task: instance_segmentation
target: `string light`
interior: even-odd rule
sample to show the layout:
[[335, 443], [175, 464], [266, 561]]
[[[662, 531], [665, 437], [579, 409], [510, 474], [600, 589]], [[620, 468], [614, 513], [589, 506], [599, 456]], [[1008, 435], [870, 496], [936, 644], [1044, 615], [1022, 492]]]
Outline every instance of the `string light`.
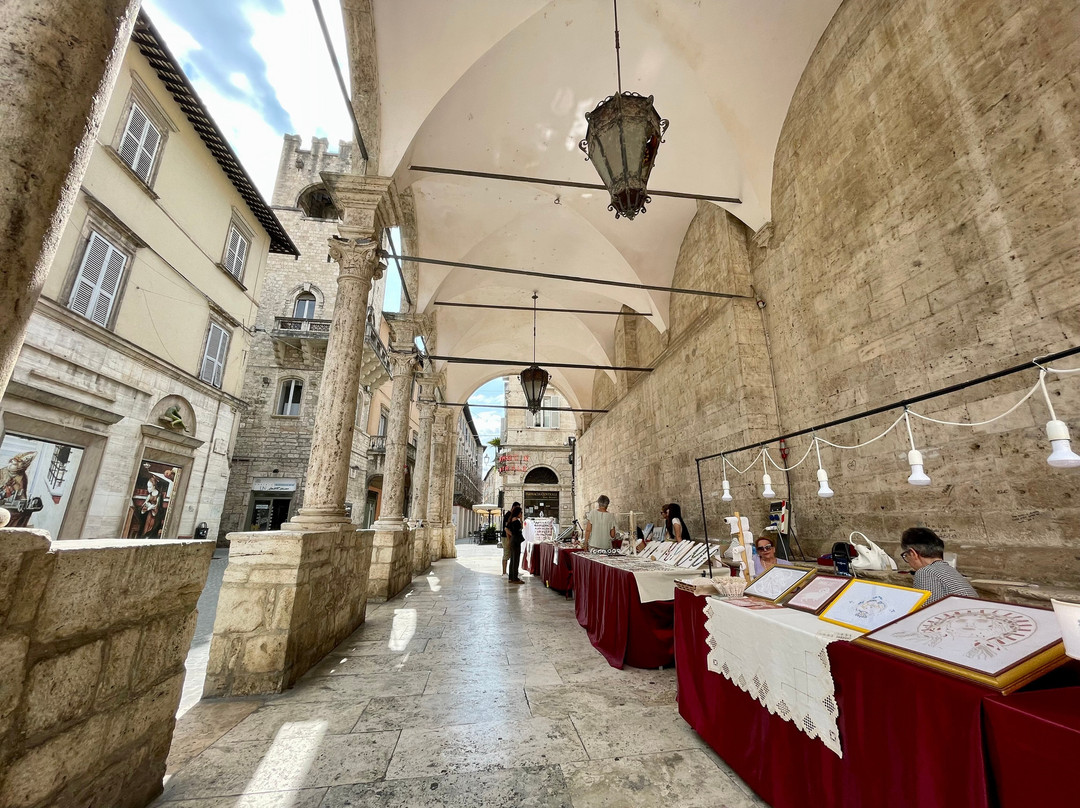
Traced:
[[723, 477], [722, 484], [723, 492], [721, 500], [725, 502], [729, 502], [733, 500], [733, 497], [730, 490], [730, 484], [726, 475], [726, 460], [721, 454], [721, 458], [723, 466]]
[[908, 478], [908, 483], [915, 486], [929, 486], [932, 482], [930, 477], [924, 472], [923, 457], [920, 451], [916, 449], [907, 408], [905, 407], [904, 414], [904, 418], [907, 429], [911, 448], [908, 454], [908, 462], [911, 469], [911, 473]]
[[1052, 419], [1046, 425], [1047, 436], [1050, 441], [1052, 450], [1047, 460], [1048, 464], [1055, 468], [1073, 468], [1080, 467], [1080, 456], [1072, 451], [1069, 431], [1067, 425], [1062, 421], [1057, 419], [1045, 382], [1046, 370], [1040, 368], [1039, 383]]
[[817, 455], [818, 464], [817, 477], [819, 484], [818, 496], [821, 498], [830, 498], [834, 496], [834, 492], [830, 487], [827, 473], [822, 466], [819, 443], [816, 434], [813, 439], [814, 445]]
[[763, 450], [762, 457], [762, 461], [764, 472], [762, 480], [763, 487], [762, 496], [765, 498], [772, 498], [776, 495], [772, 487], [772, 483], [766, 463], [767, 452]]

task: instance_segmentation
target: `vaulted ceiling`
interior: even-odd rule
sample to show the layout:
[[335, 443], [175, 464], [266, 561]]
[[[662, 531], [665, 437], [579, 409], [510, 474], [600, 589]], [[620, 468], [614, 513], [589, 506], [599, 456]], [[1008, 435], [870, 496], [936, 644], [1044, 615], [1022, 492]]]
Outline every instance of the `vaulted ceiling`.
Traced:
[[[599, 178], [576, 146], [586, 132], [584, 114], [616, 90], [612, 2], [596, 0], [343, 0], [355, 105], [374, 160], [368, 171], [394, 177], [399, 192], [414, 196], [416, 251], [421, 257], [662, 286], [671, 285], [679, 248], [697, 205], [691, 200], [654, 197], [647, 211], [632, 221], [614, 218], [603, 191], [421, 172], [412, 165], [593, 183]], [[769, 221], [773, 157], [792, 94], [812, 52], [840, 2], [834, 0], [623, 0], [618, 4], [623, 89], [653, 95], [657, 111], [672, 122], [648, 185], [653, 189], [739, 198], [742, 204], [721, 204], [754, 231]], [[418, 311], [436, 313], [439, 355], [529, 360], [532, 355], [532, 317], [523, 313], [434, 306], [435, 301], [531, 304], [532, 291], [538, 290], [540, 306], [618, 311], [622, 305], [647, 313], [658, 330], [668, 327], [669, 293], [581, 284], [421, 264], [416, 298]], [[614, 316], [549, 313], [538, 317], [538, 361], [614, 365]], [[488, 378], [520, 372], [522, 366], [457, 365], [449, 366], [447, 398], [460, 401]], [[593, 371], [554, 371], [554, 382], [576, 406], [591, 406]]]

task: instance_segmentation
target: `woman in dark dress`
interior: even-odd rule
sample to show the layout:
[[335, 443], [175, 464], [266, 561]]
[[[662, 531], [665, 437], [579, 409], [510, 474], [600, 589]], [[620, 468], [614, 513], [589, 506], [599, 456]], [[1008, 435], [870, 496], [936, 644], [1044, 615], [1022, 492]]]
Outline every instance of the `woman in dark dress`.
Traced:
[[520, 579], [519, 572], [521, 549], [524, 540], [523, 534], [522, 511], [521, 505], [514, 505], [505, 523], [505, 531], [510, 542], [510, 553], [508, 573], [510, 583], [525, 583]]

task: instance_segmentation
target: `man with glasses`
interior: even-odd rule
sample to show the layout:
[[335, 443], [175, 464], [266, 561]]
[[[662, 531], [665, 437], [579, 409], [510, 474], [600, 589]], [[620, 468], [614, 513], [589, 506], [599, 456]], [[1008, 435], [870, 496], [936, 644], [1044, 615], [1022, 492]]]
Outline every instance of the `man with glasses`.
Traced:
[[900, 557], [915, 570], [914, 581], [915, 588], [930, 591], [931, 595], [927, 605], [951, 595], [977, 597], [977, 593], [964, 577], [949, 564], [943, 560], [944, 543], [932, 530], [920, 527], [913, 527], [904, 531], [901, 538], [901, 550]]

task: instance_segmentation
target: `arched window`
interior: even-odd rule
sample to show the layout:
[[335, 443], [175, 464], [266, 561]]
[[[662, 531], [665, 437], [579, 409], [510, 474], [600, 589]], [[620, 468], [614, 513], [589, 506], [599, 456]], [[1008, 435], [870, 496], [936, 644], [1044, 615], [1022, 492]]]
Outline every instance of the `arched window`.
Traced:
[[334, 204], [330, 195], [322, 185], [316, 185], [303, 192], [298, 201], [298, 206], [308, 218], [321, 219], [340, 219], [340, 214]]
[[550, 469], [543, 467], [537, 467], [527, 473], [524, 482], [525, 485], [556, 485], [560, 482], [555, 472]]
[[309, 292], [303, 292], [297, 296], [295, 301], [293, 317], [300, 319], [313, 319], [315, 314], [316, 302], [315, 296]]
[[287, 379], [282, 382], [276, 411], [278, 416], [299, 416], [303, 387], [303, 382], [299, 379]]

